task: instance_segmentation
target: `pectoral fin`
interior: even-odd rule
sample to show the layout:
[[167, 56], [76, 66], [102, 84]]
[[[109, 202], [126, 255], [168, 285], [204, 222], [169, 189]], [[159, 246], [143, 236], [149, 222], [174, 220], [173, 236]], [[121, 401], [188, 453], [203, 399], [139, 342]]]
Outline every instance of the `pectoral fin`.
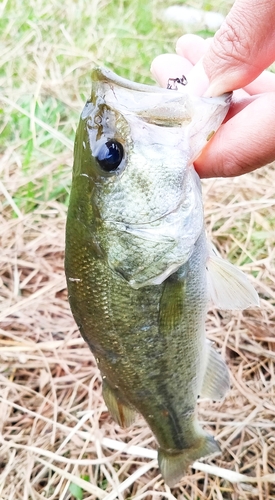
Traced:
[[200, 395], [203, 398], [208, 398], [214, 400], [221, 400], [225, 395], [230, 388], [230, 384], [229, 371], [223, 359], [220, 354], [211, 347], [211, 343], [208, 341], [207, 346], [208, 355], [206, 368], [203, 383], [202, 389]]
[[256, 291], [249, 281], [245, 274], [232, 264], [219, 257], [215, 254], [215, 250], [211, 249], [207, 264], [207, 281], [210, 298], [217, 308], [228, 310], [242, 310], [252, 306], [259, 306], [259, 298]]
[[119, 394], [119, 391], [111, 388], [104, 378], [103, 383], [102, 393], [106, 405], [115, 422], [117, 423], [122, 427], [129, 427], [135, 420], [136, 416], [136, 412], [132, 408], [128, 406], [120, 400], [122, 399]]

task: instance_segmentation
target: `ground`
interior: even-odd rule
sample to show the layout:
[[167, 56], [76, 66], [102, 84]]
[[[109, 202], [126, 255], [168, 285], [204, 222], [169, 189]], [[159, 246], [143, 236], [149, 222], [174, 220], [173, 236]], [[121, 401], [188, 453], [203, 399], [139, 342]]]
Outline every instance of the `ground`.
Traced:
[[[274, 269], [275, 211], [275, 173], [274, 164], [238, 179], [220, 179], [203, 181], [204, 200], [207, 231], [223, 256], [244, 270], [260, 295], [260, 308], [238, 313], [210, 311], [206, 327], [208, 336], [222, 353], [231, 371], [231, 391], [222, 403], [202, 402], [199, 406], [199, 420], [219, 441], [223, 452], [221, 456], [207, 461], [205, 471], [190, 468], [189, 473], [172, 491], [163, 482], [156, 463], [154, 438], [141, 417], [130, 429], [122, 430], [112, 420], [102, 400], [100, 376], [93, 357], [79, 334], [68, 305], [63, 263], [64, 253], [64, 230], [71, 179], [73, 141], [80, 111], [90, 91], [90, 73], [93, 65], [102, 64], [133, 80], [150, 83], [149, 63], [158, 53], [171, 52], [182, 29], [174, 26], [164, 26], [159, 19], [161, 8], [173, 3], [155, 0], [146, 4], [140, 0], [113, 2], [109, 0], [87, 1], [6, 0], [2, 4], [0, 22], [1, 43], [0, 68], [1, 89], [0, 244], [0, 496], [1, 500], [49, 499], [53, 500], [84, 499], [197, 499], [270, 500], [275, 498], [274, 475], [275, 453], [275, 274]], [[194, 1], [190, 5], [227, 12], [232, 2]], [[208, 36], [212, 34], [200, 28], [199, 33]]]

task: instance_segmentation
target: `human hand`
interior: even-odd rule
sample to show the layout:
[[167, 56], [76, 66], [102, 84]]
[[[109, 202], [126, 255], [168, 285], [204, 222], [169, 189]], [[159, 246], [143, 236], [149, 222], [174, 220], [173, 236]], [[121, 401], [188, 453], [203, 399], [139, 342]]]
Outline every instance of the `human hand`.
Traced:
[[155, 78], [162, 86], [166, 86], [169, 78], [178, 77], [183, 74], [187, 76], [189, 91], [199, 95], [215, 96], [234, 89], [232, 104], [225, 121], [195, 163], [195, 168], [201, 177], [234, 176], [249, 172], [274, 160], [275, 156], [275, 74], [263, 70], [275, 60], [275, 4], [269, 0], [237, 0], [222, 26], [213, 39], [204, 40], [196, 35], [185, 35], [178, 40], [176, 49], [177, 54], [166, 54], [159, 56], [153, 61], [151, 69]]

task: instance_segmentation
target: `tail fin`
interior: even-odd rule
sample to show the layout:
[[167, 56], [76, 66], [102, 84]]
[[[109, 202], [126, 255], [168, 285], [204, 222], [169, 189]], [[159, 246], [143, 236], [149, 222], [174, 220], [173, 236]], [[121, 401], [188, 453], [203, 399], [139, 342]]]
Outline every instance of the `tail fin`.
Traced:
[[199, 438], [192, 448], [187, 448], [180, 451], [175, 450], [167, 451], [161, 448], [158, 450], [158, 461], [160, 470], [165, 482], [168, 486], [173, 487], [182, 477], [185, 473], [187, 468], [196, 460], [211, 455], [220, 453], [220, 447], [213, 437], [207, 434], [205, 434]]

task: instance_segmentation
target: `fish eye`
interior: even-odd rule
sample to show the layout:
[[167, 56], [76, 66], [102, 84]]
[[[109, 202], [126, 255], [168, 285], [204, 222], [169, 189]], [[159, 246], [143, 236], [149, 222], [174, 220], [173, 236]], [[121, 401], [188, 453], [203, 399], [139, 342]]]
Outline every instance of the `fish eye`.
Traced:
[[111, 173], [116, 171], [121, 163], [123, 159], [124, 155], [124, 149], [121, 143], [115, 140], [109, 140], [101, 146], [96, 158], [99, 165], [103, 171]]

